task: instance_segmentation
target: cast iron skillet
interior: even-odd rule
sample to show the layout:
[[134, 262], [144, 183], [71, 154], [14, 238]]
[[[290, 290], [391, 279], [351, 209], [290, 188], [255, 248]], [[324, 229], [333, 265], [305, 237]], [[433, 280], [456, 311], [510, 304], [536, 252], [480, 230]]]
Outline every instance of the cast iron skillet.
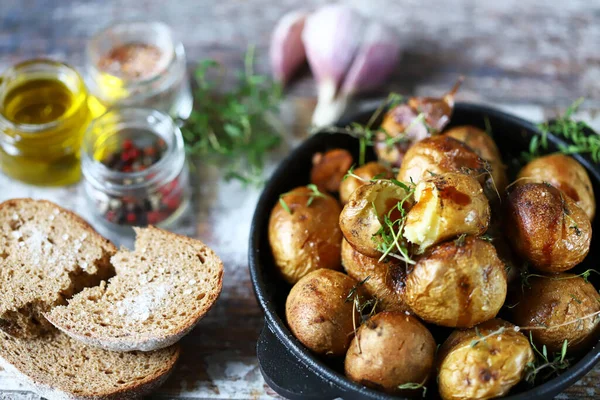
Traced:
[[[295, 187], [308, 184], [313, 154], [333, 148], [346, 148], [358, 159], [358, 140], [343, 134], [318, 133], [307, 140], [281, 163], [262, 193], [253, 218], [249, 246], [249, 265], [251, 277], [257, 299], [265, 314], [265, 325], [257, 343], [257, 355], [263, 376], [271, 388], [284, 397], [291, 399], [321, 399], [341, 397], [345, 399], [391, 399], [395, 397], [365, 387], [351, 381], [344, 376], [342, 361], [324, 361], [316, 357], [291, 334], [285, 322], [285, 301], [291, 286], [277, 276], [268, 239], [268, 223], [271, 210], [278, 200], [279, 196]], [[469, 124], [485, 129], [485, 118], [489, 120], [494, 138], [509, 168], [509, 177], [514, 178], [518, 165], [509, 161], [528, 149], [529, 140], [537, 129], [532, 123], [488, 107], [458, 103], [449, 126]], [[553, 397], [574, 383], [594, 367], [600, 359], [600, 341], [584, 355], [576, 360], [571, 367], [559, 376], [538, 386], [532, 387], [522, 384], [514, 388], [506, 398], [513, 400], [545, 400]], [[593, 235], [590, 253], [582, 265], [574, 270], [580, 272], [588, 268], [594, 268], [593, 262], [600, 253], [600, 218], [596, 218], [592, 225]], [[587, 169], [594, 186], [595, 195], [600, 198], [600, 167], [585, 157], [575, 156]], [[429, 326], [439, 343], [449, 331]], [[548, 140], [554, 147], [563, 141], [551, 135]], [[356, 116], [353, 121], [364, 122], [371, 113]], [[429, 390], [428, 397], [437, 398], [436, 390]], [[600, 279], [592, 283], [600, 289]]]

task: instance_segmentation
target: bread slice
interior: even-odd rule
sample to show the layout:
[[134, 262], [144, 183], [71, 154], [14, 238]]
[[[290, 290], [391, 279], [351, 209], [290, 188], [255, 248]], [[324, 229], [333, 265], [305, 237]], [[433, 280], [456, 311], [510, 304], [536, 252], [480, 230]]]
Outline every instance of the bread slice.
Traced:
[[14, 336], [23, 337], [32, 337], [40, 334], [52, 326], [42, 316], [53, 307], [66, 303], [66, 299], [86, 287], [96, 285], [115, 274], [110, 262], [110, 258], [117, 250], [110, 242], [99, 235], [82, 219], [74, 214], [48, 201], [38, 201], [30, 199], [13, 199], [0, 204], [0, 330]]
[[86, 346], [70, 338], [56, 329], [39, 337], [27, 339], [12, 337], [0, 331], [0, 365], [8, 371], [13, 372], [41, 396], [50, 400], [61, 399], [130, 399], [137, 398], [153, 390], [164, 382], [173, 368], [179, 356], [180, 351], [178, 345], [152, 352], [117, 353]]
[[193, 328], [215, 302], [222, 288], [223, 264], [215, 253], [202, 242], [152, 227], [136, 229], [135, 251], [120, 250], [111, 260], [116, 270], [116, 276], [99, 286], [86, 289], [72, 298], [67, 305], [55, 308], [45, 315], [51, 323], [72, 337], [89, 345], [115, 351], [130, 351], [134, 350], [151, 351], [172, 345]]

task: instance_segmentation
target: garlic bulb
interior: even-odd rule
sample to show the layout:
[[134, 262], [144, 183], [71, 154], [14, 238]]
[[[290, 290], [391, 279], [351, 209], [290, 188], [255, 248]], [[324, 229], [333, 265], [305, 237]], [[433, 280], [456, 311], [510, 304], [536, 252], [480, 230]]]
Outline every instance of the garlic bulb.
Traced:
[[336, 120], [341, 113], [338, 108], [342, 105], [332, 105], [361, 44], [365, 22], [363, 18], [351, 8], [343, 5], [336, 4], [324, 6], [307, 18], [302, 35], [308, 61], [312, 72], [318, 84], [318, 102], [313, 117], [313, 123], [318, 126], [326, 125]]
[[305, 50], [302, 41], [302, 33], [308, 13], [302, 10], [297, 10], [288, 13], [281, 18], [274, 29], [271, 40], [270, 49], [270, 60], [273, 73], [276, 80], [286, 84], [299, 67], [305, 62], [306, 56]]

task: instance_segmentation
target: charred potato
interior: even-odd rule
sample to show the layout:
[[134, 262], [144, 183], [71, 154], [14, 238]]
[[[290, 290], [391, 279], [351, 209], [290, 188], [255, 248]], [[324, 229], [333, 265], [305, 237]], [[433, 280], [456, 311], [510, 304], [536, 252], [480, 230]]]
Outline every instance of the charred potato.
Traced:
[[600, 329], [600, 317], [591, 315], [600, 312], [600, 295], [593, 285], [578, 276], [570, 274], [559, 274], [546, 277], [534, 277], [530, 278], [513, 310], [514, 316], [514, 322], [523, 327], [535, 327], [531, 331], [535, 344], [546, 345], [549, 351], [553, 352], [561, 350], [564, 340], [568, 340], [568, 351], [575, 351], [584, 347], [597, 336]]
[[573, 200], [562, 192], [549, 184], [537, 183], [524, 183], [516, 186], [508, 196], [507, 207], [507, 235], [513, 247], [518, 254], [529, 261], [536, 269], [546, 272], [561, 272], [571, 269], [582, 261], [589, 251], [591, 238], [591, 224], [585, 212], [575, 204]]
[[523, 379], [526, 370], [527, 364], [534, 361], [534, 353], [527, 338], [521, 333], [515, 330], [514, 325], [499, 319], [494, 319], [479, 325], [476, 329], [454, 331], [441, 347], [438, 353], [438, 385], [441, 398], [445, 400], [466, 399], [488, 399], [503, 396], [514, 386]]
[[584, 167], [572, 157], [561, 154], [552, 154], [535, 159], [527, 164], [519, 173], [518, 178], [539, 183], [546, 182], [559, 189], [576, 202], [576, 203], [587, 215], [590, 220], [594, 218], [596, 206], [594, 193], [590, 179]]
[[430, 332], [415, 318], [400, 312], [382, 312], [372, 317], [359, 328], [356, 336], [352, 341], [345, 360], [345, 373], [350, 379], [366, 386], [394, 394], [402, 393], [398, 386], [409, 383], [426, 383], [432, 371], [436, 349], [436, 344]]
[[435, 246], [425, 253], [408, 272], [404, 297], [406, 303], [414, 313], [424, 320], [442, 326], [466, 328], [494, 318], [505, 302], [507, 290], [507, 282], [504, 264], [500, 261], [492, 244], [482, 239], [467, 236]]
[[316, 153], [313, 158], [313, 166], [311, 172], [311, 182], [324, 191], [335, 193], [339, 191], [341, 183], [346, 173], [351, 167], [353, 163], [352, 155], [346, 150], [342, 149], [335, 149], [322, 153]]
[[490, 209], [489, 204], [478, 181], [467, 175], [456, 173], [446, 173], [427, 178], [416, 185], [414, 196], [416, 203], [407, 214], [405, 227], [403, 236], [410, 242], [419, 246], [421, 251], [432, 245], [462, 234], [480, 235], [486, 232], [490, 219]]
[[294, 285], [287, 298], [286, 305], [286, 318], [290, 329], [296, 338], [308, 348], [319, 355], [334, 356], [341, 356], [345, 354], [351, 341], [354, 329], [353, 320], [360, 321], [360, 317], [355, 308], [353, 302], [346, 301], [348, 294], [358, 284], [355, 280], [340, 272], [327, 269], [320, 269], [310, 273], [302, 278]]
[[[349, 201], [344, 207], [339, 217], [339, 224], [344, 237], [358, 252], [370, 257], [379, 257], [382, 253], [378, 250], [380, 237], [378, 233], [382, 226], [382, 221], [385, 215], [398, 205], [401, 201], [409, 196], [406, 190], [392, 182], [382, 180], [360, 186], [350, 197]], [[403, 204], [407, 207], [411, 206], [408, 200]]]
[[[395, 107], [387, 112], [381, 124], [381, 129], [385, 132], [379, 132], [376, 137], [375, 149], [378, 159], [396, 167], [400, 166], [407, 151], [413, 143], [423, 139], [429, 136], [427, 128], [423, 122], [415, 121], [417, 114], [409, 105], [403, 104]], [[393, 144], [386, 143], [388, 139], [396, 139]], [[402, 134], [402, 139], [398, 138]]]
[[375, 177], [379, 177], [387, 179], [391, 178], [392, 174], [390, 169], [376, 162], [370, 162], [355, 169], [353, 174], [365, 180], [364, 182], [352, 176], [350, 176], [343, 180], [339, 188], [339, 193], [342, 204], [346, 204], [352, 194], [358, 187], [363, 185]]
[[319, 268], [340, 269], [341, 265], [341, 245], [342, 235], [338, 224], [338, 220], [341, 210], [338, 202], [332, 197], [328, 195], [315, 198], [309, 203], [312, 191], [305, 187], [299, 187], [285, 194], [282, 198], [290, 212], [280, 203], [276, 204], [271, 213], [269, 223], [269, 240], [276, 266], [285, 280], [290, 283], [294, 283], [308, 273]]
[[361, 286], [366, 293], [372, 298], [377, 299], [379, 308], [383, 310], [396, 311], [407, 311], [408, 307], [404, 303], [402, 299], [405, 282], [405, 268], [399, 261], [392, 259], [380, 262], [377, 258], [371, 258], [364, 255], [357, 251], [344, 239], [342, 245], [342, 263], [348, 275], [360, 282], [364, 282]]
[[469, 147], [483, 159], [489, 163], [491, 168], [491, 181], [485, 182], [491, 186], [489, 189], [503, 194], [508, 183], [506, 172], [506, 167], [503, 163], [500, 153], [493, 139], [484, 131], [476, 127], [467, 125], [468, 126], [460, 126], [452, 128], [445, 132], [445, 135], [449, 136], [464, 143]]
[[455, 172], [467, 174], [475, 178], [483, 185], [486, 181], [490, 168], [489, 164], [463, 143], [451, 137], [444, 135], [440, 135], [424, 139], [414, 144], [408, 151], [405, 156], [398, 174], [397, 179], [402, 182], [412, 182], [417, 183], [435, 174], [440, 174], [448, 172]]

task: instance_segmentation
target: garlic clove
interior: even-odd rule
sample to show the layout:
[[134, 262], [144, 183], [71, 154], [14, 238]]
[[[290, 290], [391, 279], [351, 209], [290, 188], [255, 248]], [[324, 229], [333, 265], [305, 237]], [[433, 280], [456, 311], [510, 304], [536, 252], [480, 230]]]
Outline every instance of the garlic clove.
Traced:
[[302, 35], [302, 39], [305, 48], [307, 59], [318, 86], [318, 102], [313, 117], [313, 123], [317, 126], [327, 125], [335, 121], [345, 106], [344, 98], [341, 102], [335, 102], [340, 87], [355, 57], [361, 43], [365, 24], [364, 19], [350, 7], [339, 4], [323, 6], [307, 18]]
[[302, 33], [308, 13], [303, 10], [295, 10], [284, 15], [279, 21], [275, 27], [271, 38], [270, 51], [270, 59], [272, 71], [276, 80], [286, 84], [297, 70], [306, 61], [306, 54], [302, 40]]
[[423, 113], [425, 117], [425, 121], [429, 129], [433, 133], [437, 133], [443, 130], [450, 120], [453, 110], [455, 96], [461, 85], [464, 80], [464, 76], [460, 76], [450, 91], [441, 98], [415, 97], [409, 99], [408, 104], [416, 113]]
[[374, 89], [383, 84], [397, 66], [400, 52], [400, 41], [396, 31], [378, 22], [371, 22], [366, 29], [363, 41], [350, 68], [347, 73], [340, 91], [342, 95], [351, 95], [355, 93]]
[[408, 104], [400, 104], [387, 112], [382, 122], [381, 126], [382, 132], [377, 132], [374, 148], [379, 160], [383, 161], [395, 167], [400, 167], [404, 156], [412, 144], [429, 136], [429, 133], [422, 119], [417, 119], [418, 115]]

